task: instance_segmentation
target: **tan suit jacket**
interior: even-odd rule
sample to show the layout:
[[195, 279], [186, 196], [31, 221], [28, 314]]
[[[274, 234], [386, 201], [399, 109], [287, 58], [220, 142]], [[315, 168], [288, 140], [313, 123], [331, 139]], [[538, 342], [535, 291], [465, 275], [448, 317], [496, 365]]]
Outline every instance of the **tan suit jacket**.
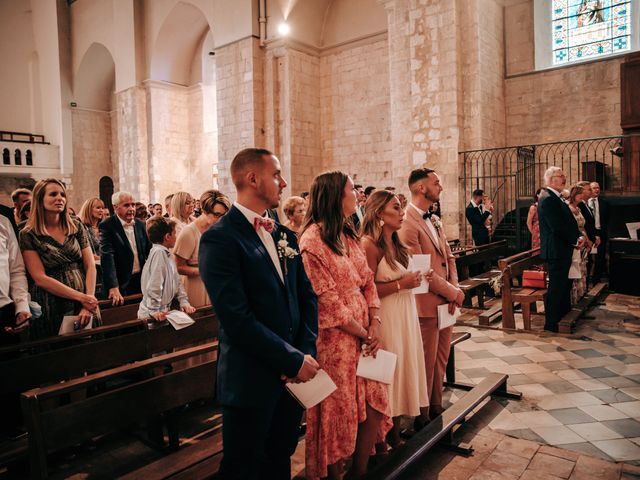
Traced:
[[455, 300], [461, 291], [458, 287], [458, 280], [455, 259], [447, 242], [446, 237], [442, 228], [435, 230], [439, 233], [438, 238], [434, 237], [421, 215], [411, 204], [406, 207], [406, 215], [399, 233], [400, 238], [409, 249], [412, 254], [431, 254], [431, 267], [435, 272], [430, 282], [428, 293], [415, 295], [419, 317], [437, 317], [437, 306]]

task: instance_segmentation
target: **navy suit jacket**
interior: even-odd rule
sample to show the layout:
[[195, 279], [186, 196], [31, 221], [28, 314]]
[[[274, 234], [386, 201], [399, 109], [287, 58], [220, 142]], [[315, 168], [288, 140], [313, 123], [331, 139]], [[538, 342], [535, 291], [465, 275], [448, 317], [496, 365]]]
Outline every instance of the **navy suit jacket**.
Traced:
[[[134, 259], [133, 252], [119, 217], [115, 214], [99, 224], [101, 252], [101, 263], [103, 275], [103, 281], [105, 290], [117, 287], [122, 289], [127, 287], [131, 278]], [[145, 223], [140, 220], [134, 219], [134, 229], [139, 263], [141, 271], [151, 249], [151, 243], [147, 236]]]
[[545, 260], [570, 260], [573, 254], [574, 246], [580, 236], [580, 232], [575, 218], [568, 205], [553, 192], [546, 188], [541, 191], [538, 203], [538, 216], [540, 232], [540, 238], [541, 244], [540, 257]]
[[[318, 326], [316, 296], [305, 272], [300, 254], [289, 259], [280, 259], [284, 278], [283, 282], [259, 236], [242, 212], [234, 206], [223, 218], [202, 235], [199, 250], [199, 270], [220, 323], [217, 380], [217, 399], [222, 405], [242, 407], [262, 407], [269, 401], [277, 401], [284, 386], [280, 376], [295, 377], [302, 365], [305, 353], [315, 356]], [[272, 235], [277, 245], [284, 234], [290, 247], [299, 252], [295, 233], [277, 223]]]
[[472, 236], [476, 244], [484, 244], [489, 243], [490, 239], [488, 230], [485, 224], [486, 221], [491, 214], [489, 211], [480, 212], [479, 208], [472, 206], [474, 205], [470, 202], [465, 210], [465, 216], [472, 228]]

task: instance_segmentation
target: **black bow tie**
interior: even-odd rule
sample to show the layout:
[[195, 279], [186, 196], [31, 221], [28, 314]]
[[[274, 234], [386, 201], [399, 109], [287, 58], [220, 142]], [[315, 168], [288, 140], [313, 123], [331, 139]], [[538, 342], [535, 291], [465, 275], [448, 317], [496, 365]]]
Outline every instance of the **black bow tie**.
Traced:
[[422, 217], [424, 220], [429, 219], [432, 217], [433, 214], [430, 210], [422, 215]]

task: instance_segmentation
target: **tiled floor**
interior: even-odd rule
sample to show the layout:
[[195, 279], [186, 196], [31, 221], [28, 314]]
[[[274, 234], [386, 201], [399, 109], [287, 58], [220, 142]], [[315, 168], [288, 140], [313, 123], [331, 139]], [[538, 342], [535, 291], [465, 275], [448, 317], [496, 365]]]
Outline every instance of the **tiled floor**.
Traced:
[[519, 333], [509, 334], [502, 331], [462, 327], [473, 335], [471, 339], [457, 346], [456, 360], [459, 381], [477, 383], [490, 372], [508, 373], [510, 387], [523, 393], [522, 401], [493, 400], [495, 415], [488, 423], [489, 428], [497, 432], [611, 460], [640, 464], [640, 335], [640, 298], [612, 294], [605, 299], [603, 304], [592, 309], [580, 323], [576, 334], [569, 336], [538, 335]]

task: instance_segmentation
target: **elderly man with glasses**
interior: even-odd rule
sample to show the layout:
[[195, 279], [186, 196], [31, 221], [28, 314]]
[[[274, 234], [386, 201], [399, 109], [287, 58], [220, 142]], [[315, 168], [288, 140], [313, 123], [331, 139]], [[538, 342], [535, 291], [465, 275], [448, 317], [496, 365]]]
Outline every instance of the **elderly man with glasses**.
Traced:
[[545, 305], [545, 330], [558, 333], [558, 325], [562, 317], [571, 309], [570, 298], [571, 282], [568, 277], [574, 249], [582, 246], [584, 240], [581, 236], [574, 216], [567, 205], [561, 198], [561, 193], [566, 184], [566, 176], [560, 167], [551, 167], [544, 173], [545, 186], [540, 195], [538, 205], [538, 212], [541, 246], [540, 257], [546, 261], [549, 278], [549, 282]]

